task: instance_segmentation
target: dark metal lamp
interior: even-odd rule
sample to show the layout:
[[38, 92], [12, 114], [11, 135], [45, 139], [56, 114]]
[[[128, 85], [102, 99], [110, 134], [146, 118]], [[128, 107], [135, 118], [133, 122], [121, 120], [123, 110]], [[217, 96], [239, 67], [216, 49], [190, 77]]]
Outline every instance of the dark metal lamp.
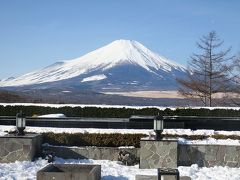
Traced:
[[154, 130], [156, 133], [156, 140], [161, 140], [162, 138], [162, 134], [164, 127], [164, 125], [163, 116], [159, 116], [159, 115], [155, 117], [154, 120]]
[[16, 121], [17, 135], [24, 135], [24, 130], [26, 126], [26, 117], [25, 115], [21, 110], [19, 114], [18, 112], [16, 115]]

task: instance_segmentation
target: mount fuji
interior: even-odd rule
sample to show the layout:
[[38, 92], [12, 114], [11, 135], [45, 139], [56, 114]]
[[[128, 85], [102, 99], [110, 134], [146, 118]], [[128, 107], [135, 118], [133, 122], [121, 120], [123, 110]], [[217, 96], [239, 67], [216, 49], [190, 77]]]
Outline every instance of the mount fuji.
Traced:
[[175, 90], [179, 87], [176, 81], [176, 77], [184, 77], [187, 71], [185, 67], [175, 62], [169, 60], [153, 52], [138, 42], [131, 40], [117, 40], [105, 46], [76, 59], [66, 61], [58, 62], [42, 69], [31, 72], [16, 78], [10, 78], [0, 81], [0, 87], [7, 88], [16, 88], [39, 89], [58, 88], [65, 89], [69, 88], [88, 89], [98, 92], [102, 92], [144, 90]]

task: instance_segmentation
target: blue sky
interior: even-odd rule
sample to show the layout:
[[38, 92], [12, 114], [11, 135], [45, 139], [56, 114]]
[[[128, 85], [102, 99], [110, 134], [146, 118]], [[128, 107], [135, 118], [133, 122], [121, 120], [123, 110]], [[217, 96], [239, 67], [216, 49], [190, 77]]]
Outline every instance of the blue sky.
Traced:
[[111, 42], [118, 39], [126, 39], [137, 40], [153, 51], [177, 62], [185, 65], [192, 53], [196, 51], [195, 44], [201, 36], [213, 30], [215, 30], [220, 37], [225, 40], [225, 47], [232, 46], [233, 53], [240, 51], [240, 40], [239, 36], [240, 30], [240, 0], [234, 0], [142, 0], [78, 0], [43, 0], [39, 1], [25, 0], [0, 0], [0, 79], [12, 76], [17, 76], [49, 65], [58, 61], [76, 58]]

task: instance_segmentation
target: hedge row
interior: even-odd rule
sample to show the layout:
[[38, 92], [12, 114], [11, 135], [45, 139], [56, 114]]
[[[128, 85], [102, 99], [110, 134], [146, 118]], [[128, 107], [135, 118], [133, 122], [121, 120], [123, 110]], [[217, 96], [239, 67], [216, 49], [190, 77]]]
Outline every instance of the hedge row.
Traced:
[[[138, 148], [140, 147], [140, 139], [147, 136], [148, 135], [140, 134], [89, 134], [75, 133], [77, 134], [61, 133], [57, 134], [51, 133], [43, 133], [43, 143], [47, 143], [51, 145], [72, 146], [88, 146], [109, 147], [131, 146]], [[217, 139], [231, 139], [240, 140], [240, 136], [234, 135], [223, 135], [219, 134], [211, 136], [201, 135], [176, 135], [166, 134], [162, 136], [168, 138], [180, 138], [178, 137], [184, 138], [190, 140], [202, 140], [211, 137]]]
[[47, 143], [52, 145], [73, 146], [89, 146], [108, 147], [112, 147], [129, 146], [140, 147], [140, 139], [144, 137], [146, 137], [146, 135], [142, 134], [87, 134], [77, 133], [73, 134], [65, 133], [57, 133], [59, 134], [51, 133], [43, 133], [43, 143]]
[[227, 117], [235, 117], [240, 116], [240, 110], [224, 109], [216, 109], [212, 110], [206, 109], [180, 109], [172, 110], [168, 108], [164, 110], [160, 110], [156, 108], [130, 109], [132, 108], [111, 108], [89, 107], [67, 107], [69, 106], [58, 108], [52, 107], [30, 106], [0, 106], [0, 116], [15, 116], [18, 111], [22, 110], [28, 116], [48, 114], [58, 113], [62, 113], [69, 117], [97, 117], [102, 118], [100, 117], [116, 118], [114, 117], [123, 118], [128, 118], [132, 115], [157, 115], [157, 114], [165, 116], [174, 116], [172, 115], [181, 116], [206, 116]]

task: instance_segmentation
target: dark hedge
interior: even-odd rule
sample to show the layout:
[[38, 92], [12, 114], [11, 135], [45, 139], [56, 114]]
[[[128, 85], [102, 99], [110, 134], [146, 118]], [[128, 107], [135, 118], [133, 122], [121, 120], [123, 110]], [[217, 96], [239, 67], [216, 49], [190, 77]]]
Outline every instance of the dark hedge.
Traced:
[[[144, 137], [147, 137], [147, 135], [141, 134], [87, 134], [77, 133], [73, 134], [65, 133], [60, 133], [56, 134], [52, 133], [43, 133], [43, 143], [47, 143], [51, 145], [72, 146], [88, 146], [109, 147], [131, 146], [138, 148], [140, 147], [140, 139]], [[231, 139], [240, 140], [240, 136], [234, 135], [223, 135], [219, 134], [219, 135], [208, 136], [204, 135], [176, 135], [166, 134], [162, 137], [169, 138], [177, 138], [181, 137], [190, 140], [202, 140], [211, 137], [217, 139]]]
[[30, 106], [0, 106], [0, 116], [15, 116], [18, 111], [22, 110], [28, 116], [48, 114], [57, 113], [62, 113], [69, 117], [97, 117], [102, 118], [100, 117], [116, 118], [128, 118], [132, 115], [151, 115], [153, 116], [159, 114], [159, 115], [170, 116], [176, 115], [177, 116], [206, 116], [227, 117], [235, 117], [240, 116], [240, 110], [224, 109], [216, 109], [212, 110], [206, 109], [180, 109], [172, 110], [168, 108], [164, 110], [160, 110], [156, 108], [131, 109], [127, 108], [110, 108], [88, 107], [67, 107], [56, 108], [52, 107]]
[[146, 135], [142, 134], [90, 134], [74, 133], [76, 134], [62, 133], [55, 134], [53, 133], [43, 133], [43, 143], [47, 143], [52, 145], [73, 146], [89, 146], [108, 147], [112, 147], [129, 146], [140, 147], [140, 140], [142, 137], [146, 137]]

